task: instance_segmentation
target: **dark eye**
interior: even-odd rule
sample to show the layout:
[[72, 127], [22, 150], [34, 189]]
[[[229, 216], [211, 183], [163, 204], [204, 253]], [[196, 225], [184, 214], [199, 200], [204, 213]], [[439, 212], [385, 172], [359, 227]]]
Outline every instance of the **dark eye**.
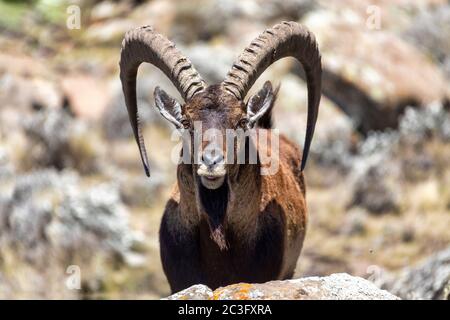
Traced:
[[237, 127], [239, 127], [245, 129], [247, 128], [248, 122], [249, 122], [247, 118], [243, 118], [239, 120]]
[[189, 129], [191, 126], [190, 121], [188, 119], [184, 119], [182, 120], [181, 121], [182, 126], [183, 124], [184, 129]]

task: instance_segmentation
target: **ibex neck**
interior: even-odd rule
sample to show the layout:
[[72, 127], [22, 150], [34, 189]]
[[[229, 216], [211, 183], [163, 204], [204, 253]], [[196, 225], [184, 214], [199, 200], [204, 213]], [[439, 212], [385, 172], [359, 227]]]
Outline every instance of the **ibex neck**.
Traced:
[[259, 208], [261, 193], [261, 177], [259, 173], [259, 165], [240, 165], [235, 172], [229, 172], [226, 180], [222, 186], [215, 190], [211, 190], [204, 187], [187, 165], [180, 165], [178, 169], [178, 183], [180, 191], [180, 204], [183, 215], [188, 215], [192, 216], [190, 220], [195, 216], [200, 220], [205, 219], [207, 223], [211, 237], [222, 250], [227, 248], [229, 239], [228, 235], [232, 233], [234, 237], [240, 238], [240, 235], [250, 232], [249, 227], [254, 228], [256, 216]]
[[230, 194], [226, 220], [228, 227], [232, 229], [234, 234], [238, 237], [249, 232], [256, 227], [256, 221], [259, 210], [259, 206], [261, 198], [261, 187], [262, 181], [260, 173], [260, 164], [247, 164], [245, 165], [240, 165], [238, 175], [229, 177], [229, 186]]

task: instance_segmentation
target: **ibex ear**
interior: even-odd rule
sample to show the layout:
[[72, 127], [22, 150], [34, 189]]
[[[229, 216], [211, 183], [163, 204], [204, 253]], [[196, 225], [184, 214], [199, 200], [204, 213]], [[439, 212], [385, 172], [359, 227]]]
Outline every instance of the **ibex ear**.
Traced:
[[181, 122], [182, 118], [182, 114], [181, 107], [180, 103], [170, 96], [163, 90], [158, 87], [156, 87], [154, 91], [155, 104], [162, 116], [172, 123], [178, 128], [184, 128]]
[[248, 127], [253, 128], [258, 121], [263, 125], [261, 127], [267, 128], [271, 128], [271, 111], [278, 91], [278, 87], [274, 92], [272, 85], [270, 81], [266, 81], [263, 87], [257, 94], [253, 96], [248, 100], [247, 107]]

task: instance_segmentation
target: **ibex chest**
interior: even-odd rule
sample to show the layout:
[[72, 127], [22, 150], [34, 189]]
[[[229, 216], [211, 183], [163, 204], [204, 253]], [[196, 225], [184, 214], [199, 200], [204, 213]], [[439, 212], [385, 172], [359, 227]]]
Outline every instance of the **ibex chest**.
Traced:
[[262, 282], [268, 279], [279, 279], [285, 277], [282, 273], [283, 269], [283, 261], [286, 253], [284, 249], [284, 227], [281, 220], [276, 218], [277, 213], [272, 216], [267, 216], [254, 224], [253, 230], [247, 230], [256, 234], [250, 242], [247, 236], [240, 234], [239, 230], [234, 230], [232, 226], [224, 226], [221, 237], [225, 243], [225, 247], [220, 245], [217, 240], [218, 235], [211, 232], [207, 220], [202, 220], [200, 224], [199, 233], [199, 249], [201, 260], [201, 264], [207, 283], [212, 287], [218, 287], [229, 283], [246, 282]]

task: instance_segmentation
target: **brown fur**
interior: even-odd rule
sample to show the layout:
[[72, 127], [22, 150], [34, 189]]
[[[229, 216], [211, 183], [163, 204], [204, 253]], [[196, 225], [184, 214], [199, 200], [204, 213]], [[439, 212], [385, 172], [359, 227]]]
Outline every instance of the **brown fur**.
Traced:
[[[202, 283], [214, 288], [238, 282], [261, 282], [292, 277], [302, 246], [305, 235], [307, 222], [307, 214], [303, 173], [300, 171], [301, 153], [298, 147], [284, 136], [280, 135], [279, 148], [279, 169], [276, 174], [269, 176], [260, 175], [261, 164], [227, 164], [227, 177], [224, 186], [216, 190], [203, 190], [196, 174], [196, 164], [179, 164], [177, 171], [177, 181], [172, 195], [165, 208], [160, 231], [161, 255], [164, 270], [169, 281], [172, 291], [178, 291], [194, 284]], [[233, 96], [222, 91], [220, 87], [214, 86], [193, 97], [183, 108], [183, 113], [189, 121], [202, 120], [204, 128], [213, 127], [222, 129], [235, 128], [245, 113], [245, 105]], [[259, 154], [272, 150], [262, 150], [262, 146], [256, 146]], [[247, 147], [251, 147], [254, 143], [248, 138]], [[265, 119], [265, 123], [271, 123], [271, 119]]]

